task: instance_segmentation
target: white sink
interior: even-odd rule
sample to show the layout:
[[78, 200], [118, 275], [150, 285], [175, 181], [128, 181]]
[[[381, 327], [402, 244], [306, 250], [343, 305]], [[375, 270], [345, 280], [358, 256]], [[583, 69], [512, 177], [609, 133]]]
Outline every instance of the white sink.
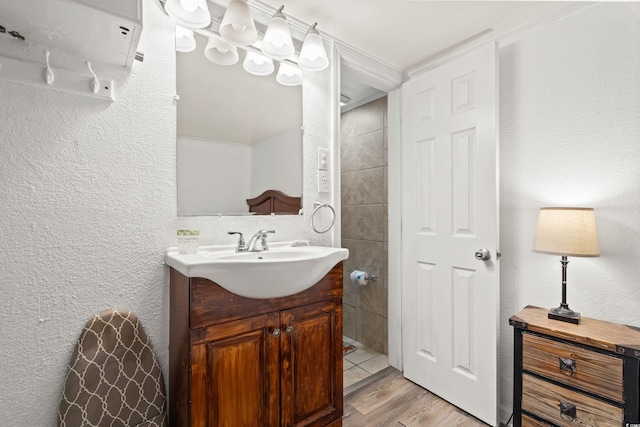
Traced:
[[292, 295], [310, 288], [326, 275], [337, 263], [348, 258], [348, 249], [316, 246], [292, 246], [292, 242], [275, 242], [269, 244], [269, 251], [236, 253], [233, 246], [213, 246], [201, 247], [196, 254], [179, 254], [176, 248], [171, 248], [167, 251], [166, 264], [188, 277], [201, 277], [211, 280], [232, 293], [245, 297], [261, 299], [276, 298]]

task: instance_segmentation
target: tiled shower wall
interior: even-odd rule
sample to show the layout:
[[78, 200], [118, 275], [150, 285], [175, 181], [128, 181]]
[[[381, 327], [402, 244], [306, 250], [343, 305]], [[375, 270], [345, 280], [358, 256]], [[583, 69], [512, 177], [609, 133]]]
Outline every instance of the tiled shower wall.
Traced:
[[[350, 251], [349, 259], [345, 261], [343, 312], [344, 335], [383, 353], [387, 353], [388, 332], [387, 323], [388, 314], [387, 277], [388, 243], [387, 172], [387, 96], [341, 114], [341, 119], [342, 245]], [[354, 269], [376, 273], [378, 279], [363, 287], [355, 286], [348, 276]]]

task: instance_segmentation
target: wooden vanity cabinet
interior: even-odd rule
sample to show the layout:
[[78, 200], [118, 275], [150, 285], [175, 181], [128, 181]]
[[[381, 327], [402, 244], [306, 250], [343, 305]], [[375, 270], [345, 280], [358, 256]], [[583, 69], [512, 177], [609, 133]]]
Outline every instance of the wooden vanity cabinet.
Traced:
[[342, 262], [315, 285], [306, 291], [288, 297], [272, 299], [251, 299], [232, 294], [213, 282], [202, 278], [187, 278], [172, 268], [170, 275], [170, 342], [169, 417], [171, 426], [236, 427], [277, 426], [340, 426], [343, 409], [342, 362]]

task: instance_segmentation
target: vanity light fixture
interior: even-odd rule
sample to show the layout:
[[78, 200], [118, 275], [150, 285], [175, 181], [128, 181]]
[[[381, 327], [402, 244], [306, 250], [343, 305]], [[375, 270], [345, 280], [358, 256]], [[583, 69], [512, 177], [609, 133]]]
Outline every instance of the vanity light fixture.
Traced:
[[[322, 71], [328, 67], [329, 61], [324, 44], [314, 22], [307, 30], [298, 54], [287, 19], [283, 13], [284, 5], [274, 12], [265, 28], [266, 12], [262, 11], [259, 17], [260, 33], [258, 33], [248, 0], [230, 0], [223, 15], [221, 11], [212, 18], [206, 0], [155, 0], [176, 23], [176, 52], [191, 52], [196, 48], [193, 30], [209, 38], [203, 54], [209, 61], [221, 65], [234, 65], [240, 60], [237, 46], [246, 51], [243, 67], [247, 72], [259, 76], [271, 75], [275, 69], [273, 59], [280, 62], [276, 80], [283, 85], [294, 86], [302, 84], [303, 72]], [[301, 33], [306, 25], [296, 22], [292, 26]], [[215, 17], [222, 15], [222, 20]], [[217, 1], [211, 1], [217, 5]]]
[[239, 57], [236, 46], [232, 45], [225, 41], [214, 37], [209, 37], [204, 53], [205, 57], [212, 62], [221, 65], [233, 65], [237, 63], [239, 59]]
[[207, 4], [207, 0], [166, 0], [165, 9], [168, 15], [172, 17], [178, 24], [186, 28], [194, 29], [207, 27], [211, 21], [211, 16]]
[[220, 25], [220, 35], [228, 42], [238, 45], [247, 46], [257, 42], [258, 35], [250, 8], [247, 0], [231, 0]]
[[176, 51], [181, 52], [190, 52], [196, 49], [196, 42], [194, 36], [193, 30], [185, 28], [179, 25], [176, 25]]
[[328, 67], [329, 63], [327, 55], [321, 38], [316, 28], [317, 23], [313, 23], [308, 30], [305, 36], [298, 63], [303, 70], [310, 71], [321, 71]]
[[264, 56], [258, 53], [251, 51], [247, 51], [245, 59], [243, 63], [243, 68], [251, 74], [258, 76], [265, 76], [269, 75], [274, 72], [275, 67], [272, 59]]
[[279, 66], [278, 71], [276, 78], [277, 82], [283, 85], [288, 86], [294, 86], [301, 85], [303, 81], [303, 76], [302, 71], [300, 68], [282, 61]]
[[262, 42], [261, 51], [267, 56], [279, 60], [287, 59], [293, 56], [295, 51], [289, 27], [285, 16], [282, 12], [285, 6], [281, 6], [274, 14], [269, 23]]

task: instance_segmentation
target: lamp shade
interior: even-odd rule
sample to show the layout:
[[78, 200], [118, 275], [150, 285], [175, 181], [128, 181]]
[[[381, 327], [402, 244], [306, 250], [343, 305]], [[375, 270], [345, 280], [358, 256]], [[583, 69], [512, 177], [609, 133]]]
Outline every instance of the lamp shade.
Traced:
[[243, 63], [243, 68], [251, 74], [259, 76], [265, 76], [269, 75], [274, 72], [275, 67], [272, 59], [259, 54], [252, 51], [247, 51], [245, 59]]
[[239, 57], [236, 46], [230, 44], [223, 40], [212, 37], [210, 37], [205, 48], [204, 53], [205, 57], [212, 62], [221, 65], [233, 65], [237, 63], [239, 59]]
[[553, 208], [541, 208], [539, 214], [536, 234], [533, 247], [533, 252], [566, 256], [595, 257], [599, 256], [600, 252], [594, 212], [593, 208], [569, 208], [555, 207]]
[[308, 30], [302, 46], [298, 63], [302, 69], [310, 71], [321, 71], [328, 67], [329, 63], [327, 55], [321, 38], [318, 31], [315, 29], [316, 24], [313, 24]]
[[270, 21], [263, 39], [261, 49], [264, 54], [274, 59], [280, 60], [289, 58], [293, 55], [295, 50], [288, 24], [281, 8], [277, 11], [275, 13]]
[[277, 82], [283, 85], [288, 86], [294, 86], [301, 85], [303, 81], [303, 77], [302, 70], [296, 66], [285, 63], [280, 63], [277, 74], [276, 78]]
[[186, 28], [204, 28], [210, 24], [211, 18], [206, 0], [167, 0], [165, 7], [166, 12], [170, 16], [180, 25]]
[[187, 29], [180, 26], [176, 24], [176, 51], [181, 52], [191, 52], [196, 48], [196, 44], [193, 32], [193, 30]]
[[225, 40], [234, 44], [247, 46], [255, 42], [258, 37], [254, 21], [247, 0], [231, 0], [231, 1], [225, 13], [219, 29], [220, 34]]

